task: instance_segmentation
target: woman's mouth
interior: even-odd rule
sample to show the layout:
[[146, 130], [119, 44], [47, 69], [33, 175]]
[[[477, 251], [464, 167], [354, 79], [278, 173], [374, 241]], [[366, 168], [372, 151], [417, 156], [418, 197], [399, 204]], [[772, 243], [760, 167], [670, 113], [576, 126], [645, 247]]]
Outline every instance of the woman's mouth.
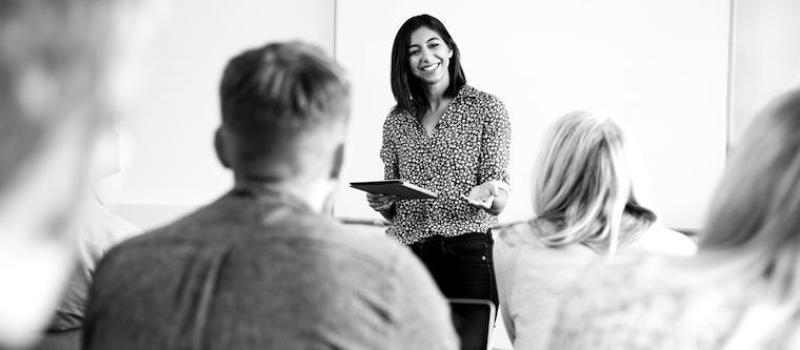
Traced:
[[441, 63], [442, 62], [438, 62], [438, 63], [426, 65], [420, 67], [420, 70], [428, 72], [431, 71], [435, 70]]

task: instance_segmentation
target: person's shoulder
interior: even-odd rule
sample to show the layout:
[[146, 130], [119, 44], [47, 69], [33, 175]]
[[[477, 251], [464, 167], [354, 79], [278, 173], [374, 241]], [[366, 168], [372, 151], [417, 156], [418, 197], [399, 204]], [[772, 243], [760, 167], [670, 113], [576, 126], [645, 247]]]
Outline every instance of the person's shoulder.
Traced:
[[110, 292], [119, 288], [124, 288], [133, 279], [137, 278], [138, 270], [152, 266], [152, 262], [157, 254], [163, 254], [163, 250], [157, 253], [151, 248], [158, 247], [163, 247], [160, 230], [153, 230], [124, 240], [113, 246], [102, 255], [94, 267], [92, 275], [92, 288], [98, 290], [106, 292]]
[[684, 256], [689, 256], [695, 254], [697, 250], [697, 245], [691, 238], [680, 232], [675, 231], [664, 226], [658, 222], [654, 222], [646, 231], [642, 233], [639, 239], [630, 246], [639, 250], [661, 254]]
[[162, 246], [164, 238], [170, 230], [174, 223], [166, 226], [143, 233], [126, 239], [111, 247], [100, 261], [104, 264], [109, 264], [111, 261], [120, 259], [122, 255], [132, 251], [136, 251], [142, 249], [146, 249], [153, 246]]
[[193, 237], [193, 231], [206, 227], [208, 223], [206, 219], [209, 212], [214, 212], [215, 202], [208, 205], [203, 206], [187, 213], [169, 222], [147, 230], [140, 234], [129, 238], [121, 242], [118, 246], [124, 246], [130, 249], [135, 247], [153, 245], [162, 245], [166, 241], [170, 241], [178, 239], [182, 237], [189, 239]]
[[532, 225], [531, 221], [521, 221], [507, 224], [496, 229], [496, 244], [502, 247], [520, 249], [518, 248], [531, 246], [538, 247], [543, 247], [536, 238], [536, 230], [535, 225]]
[[[153, 228], [137, 235], [132, 236], [119, 242], [111, 247], [104, 255], [101, 261], [104, 265], [109, 265], [113, 262], [127, 261], [133, 259], [147, 259], [148, 255], [155, 254], [152, 248], [163, 248], [170, 246], [176, 242], [184, 243], [196, 241], [195, 232], [200, 230], [208, 224], [203, 219], [207, 214], [208, 211], [213, 211], [213, 203], [197, 209], [173, 221], [158, 227]], [[159, 249], [163, 253], [165, 249]]]
[[388, 112], [386, 117], [385, 122], [393, 122], [405, 120], [412, 114], [405, 109], [402, 108], [398, 105], [394, 105]]
[[501, 99], [495, 95], [490, 93], [474, 87], [470, 85], [465, 84], [461, 89], [461, 94], [465, 97], [485, 102], [498, 103], [502, 103]]
[[592, 261], [598, 258], [596, 253], [583, 245], [575, 244], [559, 247], [552, 247], [543, 243], [540, 238], [540, 227], [533, 221], [526, 221], [502, 227], [496, 235], [494, 253], [496, 263], [510, 268], [514, 266], [521, 266], [530, 271], [543, 271], [539, 274], [566, 274], [573, 275]]
[[504, 103], [499, 98], [494, 95], [477, 89], [468, 85], [464, 85], [461, 89], [457, 98], [456, 106], [458, 110], [465, 111], [468, 118], [474, 118], [473, 122], [484, 124], [498, 125], [508, 125], [508, 113]]
[[586, 247], [578, 244], [574, 244], [558, 247], [552, 247], [547, 245], [539, 238], [542, 234], [542, 228], [534, 219], [505, 225], [499, 228], [496, 235], [497, 239], [497, 244], [511, 250], [524, 250], [530, 252], [538, 257], [548, 256], [570, 256], [578, 258], [582, 256], [593, 258], [597, 255]]
[[354, 259], [368, 261], [372, 264], [385, 267], [393, 264], [402, 254], [405, 249], [401, 244], [386, 237], [385, 232], [385, 228], [372, 225], [356, 224], [347, 224], [332, 220], [328, 224], [324, 226], [326, 231], [325, 237], [319, 237], [327, 241], [328, 245], [348, 252], [348, 257]]
[[395, 129], [399, 128], [406, 123], [411, 119], [411, 114], [407, 111], [396, 105], [391, 108], [386, 117], [383, 124], [384, 132]]
[[96, 263], [105, 252], [120, 242], [140, 234], [141, 230], [126, 220], [114, 214], [106, 208], [99, 205], [88, 209], [86, 215], [81, 221], [78, 232], [78, 249], [83, 267], [91, 271]]
[[101, 204], [87, 210], [86, 216], [82, 221], [81, 229], [79, 235], [81, 239], [91, 242], [103, 242], [114, 243], [136, 235], [143, 231], [123, 218], [113, 213], [107, 208]]
[[478, 105], [483, 106], [489, 108], [500, 108], [505, 109], [505, 105], [501, 99], [495, 95], [465, 84], [461, 89], [461, 94], [466, 101], [470, 101]]

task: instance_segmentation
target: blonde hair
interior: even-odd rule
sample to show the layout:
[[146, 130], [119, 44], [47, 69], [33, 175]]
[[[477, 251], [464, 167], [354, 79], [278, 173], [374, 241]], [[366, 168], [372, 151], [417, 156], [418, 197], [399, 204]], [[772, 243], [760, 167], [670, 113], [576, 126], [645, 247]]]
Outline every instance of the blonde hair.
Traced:
[[536, 218], [533, 222], [539, 226], [538, 235], [541, 242], [549, 246], [563, 246], [576, 243], [584, 244], [595, 250], [613, 254], [617, 248], [633, 241], [639, 233], [650, 226], [656, 218], [654, 213], [638, 204], [633, 194], [630, 177], [624, 150], [625, 142], [621, 129], [611, 120], [595, 116], [586, 112], [572, 112], [560, 118], [551, 129], [543, 150], [540, 154], [535, 171], [532, 196]]
[[771, 348], [795, 348], [800, 342], [796, 335], [800, 321], [800, 88], [781, 96], [765, 109], [749, 128], [735, 151], [710, 209], [705, 232], [700, 241], [701, 252], [723, 259], [712, 264], [737, 266], [727, 277], [745, 281], [748, 285], [761, 286], [764, 290], [759, 300], [749, 307], [731, 346], [736, 347], [755, 343]]
[[69, 125], [76, 125], [86, 134], [74, 144], [89, 153], [99, 126], [109, 122], [112, 112], [108, 96], [113, 65], [128, 44], [120, 41], [121, 33], [134, 30], [123, 25], [130, 24], [128, 17], [138, 17], [125, 12], [142, 6], [138, 0], [86, 0], [64, 1], [42, 0], [3, 0], [0, 6], [0, 150], [0, 196], [20, 175], [21, 169], [40, 154], [53, 134]]

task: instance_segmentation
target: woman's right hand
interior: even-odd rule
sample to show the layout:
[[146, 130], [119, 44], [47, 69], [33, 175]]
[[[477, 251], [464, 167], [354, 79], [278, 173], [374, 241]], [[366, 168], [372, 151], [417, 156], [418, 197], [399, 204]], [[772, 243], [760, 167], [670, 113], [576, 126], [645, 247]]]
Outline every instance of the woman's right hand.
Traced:
[[375, 194], [371, 193], [367, 193], [366, 195], [370, 206], [374, 210], [380, 212], [386, 212], [390, 210], [396, 201], [396, 196], [392, 195]]

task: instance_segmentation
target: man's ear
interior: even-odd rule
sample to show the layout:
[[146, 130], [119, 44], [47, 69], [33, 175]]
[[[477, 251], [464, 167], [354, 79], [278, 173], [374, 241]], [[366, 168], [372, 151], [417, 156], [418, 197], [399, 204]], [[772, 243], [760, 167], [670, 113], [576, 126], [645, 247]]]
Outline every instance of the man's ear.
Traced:
[[231, 168], [231, 162], [229, 150], [230, 146], [229, 141], [225, 136], [222, 127], [220, 127], [215, 131], [214, 141], [214, 145], [217, 156], [222, 165], [226, 168]]
[[332, 166], [331, 171], [330, 178], [335, 180], [339, 178], [344, 161], [344, 142], [338, 144], [334, 153], [333, 157], [334, 157]]

